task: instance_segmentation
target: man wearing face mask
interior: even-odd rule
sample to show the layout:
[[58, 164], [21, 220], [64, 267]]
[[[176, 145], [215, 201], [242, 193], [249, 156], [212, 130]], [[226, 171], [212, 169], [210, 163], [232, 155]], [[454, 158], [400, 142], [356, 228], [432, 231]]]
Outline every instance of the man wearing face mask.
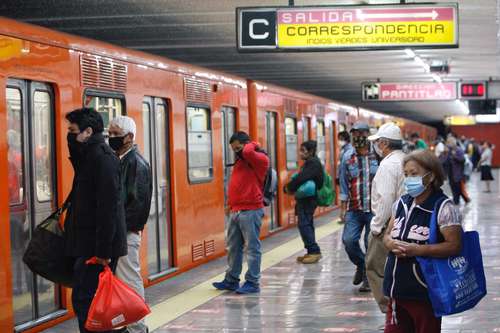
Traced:
[[[70, 204], [65, 222], [66, 254], [75, 258], [72, 302], [78, 321], [81, 333], [88, 333], [84, 326], [90, 306], [97, 288], [99, 275], [103, 270], [103, 265], [109, 265], [114, 271], [118, 258], [127, 254], [126, 229], [123, 205], [120, 194], [120, 165], [119, 160], [111, 149], [105, 142], [103, 134], [104, 127], [102, 118], [98, 112], [90, 108], [81, 108], [67, 114], [66, 118], [69, 124], [67, 137], [71, 163], [74, 169], [74, 176], [73, 185], [70, 197]], [[93, 257], [97, 257], [97, 264], [86, 265], [86, 261]]]
[[340, 183], [340, 191], [341, 209], [340, 218], [345, 221], [345, 224], [342, 237], [343, 243], [350, 260], [356, 266], [356, 270], [353, 280], [354, 285], [362, 284], [358, 291], [365, 292], [371, 291], [366, 275], [365, 264], [365, 255], [360, 247], [359, 241], [364, 228], [365, 234], [364, 241], [366, 250], [368, 243], [368, 235], [370, 231], [370, 223], [373, 216], [371, 208], [371, 190], [372, 180], [377, 170], [378, 164], [376, 156], [370, 153], [368, 138], [369, 128], [367, 124], [362, 122], [356, 122], [351, 130], [352, 140], [355, 151], [344, 154], [341, 162], [339, 175]]
[[[120, 258], [116, 270], [116, 275], [131, 287], [140, 295], [144, 298], [144, 289], [142, 277], [140, 271], [140, 265], [139, 252], [141, 241], [141, 234], [147, 221], [149, 216], [152, 194], [152, 179], [151, 170], [149, 164], [140, 154], [136, 145], [134, 145], [134, 140], [136, 136], [136, 124], [132, 118], [125, 116], [119, 116], [110, 121], [109, 132], [109, 144], [119, 158], [121, 167], [122, 198], [125, 208], [125, 217], [127, 229], [127, 235], [128, 255]], [[141, 321], [127, 326], [128, 333], [146, 333], [148, 330], [143, 318]]]
[[393, 205], [404, 192], [404, 175], [402, 165], [405, 155], [402, 151], [402, 137], [400, 129], [396, 124], [390, 122], [381, 126], [376, 134], [368, 138], [372, 143], [375, 151], [382, 160], [372, 183], [372, 189], [371, 204], [374, 216], [371, 221], [370, 228], [369, 244], [366, 256], [366, 265], [367, 277], [374, 296], [382, 312], [386, 312], [388, 302], [387, 298], [383, 295], [383, 283], [385, 262], [388, 252], [383, 243], [383, 235], [391, 216]]
[[[240, 294], [259, 293], [260, 289], [261, 244], [259, 236], [264, 214], [263, 206], [263, 190], [265, 179], [270, 162], [268, 157], [260, 148], [257, 142], [252, 141], [247, 133], [240, 131], [233, 133], [230, 139], [230, 145], [237, 156], [230, 179], [229, 185], [227, 210], [231, 213], [227, 236], [228, 258], [228, 267], [223, 281], [212, 283], [217, 290], [230, 290]], [[245, 275], [245, 283], [240, 287], [239, 281], [242, 268], [243, 254], [245, 243], [247, 252], [248, 270]]]
[[[312, 264], [318, 262], [321, 257], [321, 251], [319, 246], [316, 241], [314, 223], [314, 213], [317, 207], [317, 197], [316, 192], [309, 196], [296, 199], [295, 213], [298, 217], [298, 227], [300, 235], [304, 243], [304, 247], [308, 252], [304, 255], [297, 257], [297, 261], [304, 264]], [[318, 157], [316, 156], [317, 142], [313, 140], [309, 140], [302, 143], [299, 154], [304, 163], [300, 171], [284, 188], [285, 193], [295, 193], [304, 184], [309, 181], [313, 181], [317, 190], [323, 186], [324, 176], [323, 167]]]
[[350, 136], [348, 132], [346, 131], [340, 131], [338, 135], [338, 141], [340, 148], [340, 150], [337, 169], [337, 177], [336, 181], [338, 186], [339, 184], [339, 178], [340, 164], [342, 160], [344, 155], [350, 151], [354, 151], [354, 149], [351, 144], [350, 141]]

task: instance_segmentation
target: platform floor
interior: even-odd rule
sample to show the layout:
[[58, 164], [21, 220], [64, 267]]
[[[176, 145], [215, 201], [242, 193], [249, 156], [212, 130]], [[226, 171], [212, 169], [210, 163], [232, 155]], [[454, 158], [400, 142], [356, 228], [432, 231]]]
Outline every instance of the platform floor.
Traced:
[[[263, 270], [260, 294], [242, 296], [227, 292], [219, 292], [211, 289], [211, 282], [221, 279], [225, 264], [225, 257], [148, 289], [146, 297], [154, 310], [147, 320], [151, 330], [156, 333], [179, 332], [321, 332], [378, 332], [377, 327], [383, 324], [384, 318], [370, 294], [360, 293], [351, 283], [354, 267], [348, 260], [341, 242], [341, 226], [335, 220], [335, 212], [319, 219], [317, 233], [324, 258], [316, 265], [303, 265], [296, 262], [295, 257], [301, 253], [301, 242], [295, 229], [282, 232], [264, 242]], [[474, 175], [467, 188], [473, 202], [467, 206], [461, 205], [465, 228], [479, 230], [488, 286], [488, 295], [475, 309], [461, 314], [444, 318], [442, 332], [482, 332], [500, 332], [500, 258], [500, 217], [499, 172], [494, 171], [493, 193], [484, 193], [478, 174]], [[44, 332], [77, 332], [74, 319]]]

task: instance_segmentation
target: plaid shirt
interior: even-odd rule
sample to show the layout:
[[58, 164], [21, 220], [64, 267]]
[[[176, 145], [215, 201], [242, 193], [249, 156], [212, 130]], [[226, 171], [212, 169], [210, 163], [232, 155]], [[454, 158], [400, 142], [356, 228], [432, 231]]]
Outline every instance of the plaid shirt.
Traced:
[[340, 201], [348, 201], [348, 205], [347, 210], [352, 211], [356, 211], [371, 212], [371, 191], [372, 181], [376, 173], [378, 166], [378, 162], [375, 155], [373, 153], [363, 156], [358, 156], [354, 149], [344, 153], [341, 163], [339, 176], [340, 186]]

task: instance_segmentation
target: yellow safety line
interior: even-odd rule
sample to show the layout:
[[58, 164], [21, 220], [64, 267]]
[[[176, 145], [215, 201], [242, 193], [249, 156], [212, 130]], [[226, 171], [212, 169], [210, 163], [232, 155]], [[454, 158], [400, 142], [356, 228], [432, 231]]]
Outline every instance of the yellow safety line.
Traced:
[[[166, 300], [152, 307], [152, 313], [146, 318], [146, 322], [151, 331], [156, 329], [162, 326], [216, 297], [224, 293], [213, 288], [212, 283], [224, 279], [224, 272], [196, 286]], [[261, 266], [262, 271], [282, 261], [287, 258], [292, 254], [300, 251], [303, 247], [303, 242], [299, 236], [263, 254]], [[331, 234], [343, 226], [335, 222], [339, 220], [334, 220], [326, 224], [316, 228], [316, 237], [319, 240]], [[243, 268], [243, 272], [246, 271], [246, 263]]]

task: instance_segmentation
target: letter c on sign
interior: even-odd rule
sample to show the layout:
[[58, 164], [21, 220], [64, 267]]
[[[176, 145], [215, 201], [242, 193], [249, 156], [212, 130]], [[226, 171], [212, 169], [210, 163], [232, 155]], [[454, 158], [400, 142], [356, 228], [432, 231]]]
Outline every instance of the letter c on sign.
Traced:
[[269, 34], [269, 32], [265, 32], [264, 34], [255, 34], [254, 31], [254, 25], [259, 24], [263, 24], [267, 26], [269, 26], [269, 22], [265, 19], [251, 19], [249, 23], [249, 34], [252, 39], [264, 39], [268, 38]]

